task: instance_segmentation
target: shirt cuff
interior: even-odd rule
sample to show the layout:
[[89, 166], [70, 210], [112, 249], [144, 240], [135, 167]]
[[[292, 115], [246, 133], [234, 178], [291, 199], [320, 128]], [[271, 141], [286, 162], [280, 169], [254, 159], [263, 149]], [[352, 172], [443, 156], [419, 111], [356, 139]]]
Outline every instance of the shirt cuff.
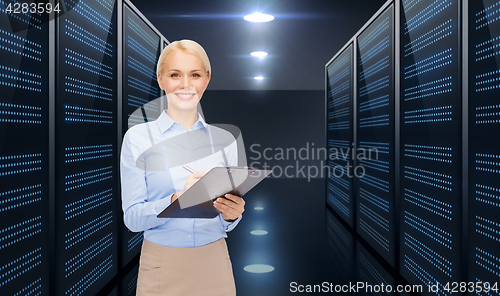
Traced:
[[165, 208], [171, 204], [171, 197], [174, 195], [172, 194], [170, 195], [168, 195], [168, 196], [157, 201], [156, 202], [156, 215], [157, 215], [162, 212]]
[[228, 232], [234, 229], [239, 222], [242, 218], [242, 215], [239, 216], [235, 221], [231, 222], [229, 222], [225, 220], [222, 218], [222, 214], [219, 214], [219, 217], [223, 226], [224, 226], [225, 231]]

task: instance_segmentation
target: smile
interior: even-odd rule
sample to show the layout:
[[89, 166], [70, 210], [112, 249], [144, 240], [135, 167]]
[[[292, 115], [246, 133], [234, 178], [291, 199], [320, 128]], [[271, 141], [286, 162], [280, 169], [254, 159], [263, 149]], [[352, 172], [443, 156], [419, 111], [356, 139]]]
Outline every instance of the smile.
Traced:
[[193, 93], [175, 93], [175, 95], [179, 98], [183, 100], [188, 100], [192, 98], [197, 94]]

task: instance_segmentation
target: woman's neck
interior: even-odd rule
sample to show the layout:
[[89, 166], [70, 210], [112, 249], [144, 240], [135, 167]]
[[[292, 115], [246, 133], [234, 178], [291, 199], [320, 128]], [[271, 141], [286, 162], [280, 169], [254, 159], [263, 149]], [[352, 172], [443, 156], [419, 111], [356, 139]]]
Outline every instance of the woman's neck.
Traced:
[[193, 126], [196, 121], [198, 120], [197, 109], [198, 108], [194, 108], [190, 110], [184, 111], [179, 110], [175, 110], [172, 108], [168, 108], [167, 111], [167, 115], [173, 120], [179, 123], [189, 132], [189, 128]]

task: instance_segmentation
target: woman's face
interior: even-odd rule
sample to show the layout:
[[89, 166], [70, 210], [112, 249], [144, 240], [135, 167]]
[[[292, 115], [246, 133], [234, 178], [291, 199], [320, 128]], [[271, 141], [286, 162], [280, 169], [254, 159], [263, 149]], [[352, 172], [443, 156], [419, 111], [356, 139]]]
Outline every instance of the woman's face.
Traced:
[[201, 60], [195, 55], [177, 50], [169, 54], [164, 61], [163, 73], [158, 74], [158, 82], [161, 89], [165, 90], [168, 99], [169, 107], [181, 111], [187, 111], [196, 108], [197, 104], [201, 98], [209, 82], [209, 76]]

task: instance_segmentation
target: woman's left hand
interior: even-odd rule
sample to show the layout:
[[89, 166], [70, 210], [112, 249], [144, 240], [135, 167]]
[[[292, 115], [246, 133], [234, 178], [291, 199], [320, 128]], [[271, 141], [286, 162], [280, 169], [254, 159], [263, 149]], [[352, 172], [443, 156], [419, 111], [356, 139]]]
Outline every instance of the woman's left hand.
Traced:
[[217, 198], [214, 202], [214, 207], [221, 212], [223, 219], [228, 222], [232, 222], [238, 218], [244, 212], [244, 208], [245, 202], [242, 198], [236, 195], [226, 194], [224, 198]]

